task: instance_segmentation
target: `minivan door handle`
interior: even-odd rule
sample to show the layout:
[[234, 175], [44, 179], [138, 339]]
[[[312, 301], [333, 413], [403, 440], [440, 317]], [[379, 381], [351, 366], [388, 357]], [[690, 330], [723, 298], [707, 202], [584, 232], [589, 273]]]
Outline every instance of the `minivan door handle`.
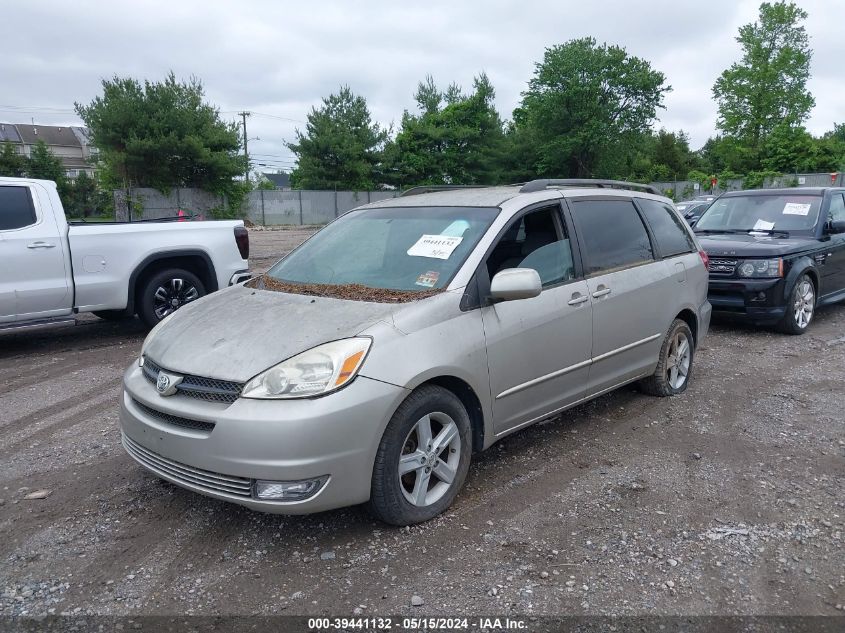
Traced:
[[589, 297], [586, 295], [582, 295], [576, 292], [572, 294], [572, 298], [568, 301], [568, 305], [572, 306], [580, 304], [585, 302], [589, 300]]
[[56, 246], [55, 244], [42, 241], [37, 241], [27, 245], [27, 248], [31, 249], [52, 248]]
[[611, 289], [603, 286], [599, 286], [599, 288], [595, 292], [591, 293], [594, 298], [598, 298], [607, 295], [611, 293]]

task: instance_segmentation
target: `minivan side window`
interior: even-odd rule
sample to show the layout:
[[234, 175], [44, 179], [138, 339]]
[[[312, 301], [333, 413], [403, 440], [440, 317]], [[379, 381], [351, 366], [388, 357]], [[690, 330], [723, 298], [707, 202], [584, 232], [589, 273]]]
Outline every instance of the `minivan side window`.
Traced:
[[559, 207], [556, 205], [529, 212], [513, 221], [505, 231], [494, 248], [490, 253], [487, 261], [488, 273], [491, 279], [502, 270], [510, 268], [532, 268], [538, 271], [543, 288], [575, 278], [574, 263], [570, 241], [560, 220]]
[[5, 230], [19, 229], [36, 223], [36, 218], [29, 189], [21, 186], [0, 186], [0, 231]]
[[638, 202], [651, 229], [660, 252], [664, 258], [692, 252], [696, 250], [695, 244], [682, 224], [680, 218], [664, 203], [649, 199], [638, 199]]
[[648, 233], [632, 201], [628, 200], [569, 200], [577, 230], [585, 248], [584, 256], [586, 273], [593, 274], [603, 271], [621, 268], [653, 260], [653, 253]]

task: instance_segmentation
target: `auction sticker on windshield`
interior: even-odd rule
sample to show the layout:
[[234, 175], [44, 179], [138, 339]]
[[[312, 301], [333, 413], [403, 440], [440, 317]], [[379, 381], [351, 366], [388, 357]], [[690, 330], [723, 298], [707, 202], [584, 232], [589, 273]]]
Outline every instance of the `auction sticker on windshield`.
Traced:
[[435, 271], [429, 271], [420, 275], [419, 275], [415, 283], [417, 285], [427, 287], [433, 287], [437, 282], [439, 278], [439, 272]]
[[786, 203], [782, 214], [789, 215], [795, 215], [806, 216], [808, 215], [812, 205], [809, 203], [794, 203]]
[[440, 235], [423, 235], [407, 252], [408, 256], [448, 259], [464, 238], [456, 237]]

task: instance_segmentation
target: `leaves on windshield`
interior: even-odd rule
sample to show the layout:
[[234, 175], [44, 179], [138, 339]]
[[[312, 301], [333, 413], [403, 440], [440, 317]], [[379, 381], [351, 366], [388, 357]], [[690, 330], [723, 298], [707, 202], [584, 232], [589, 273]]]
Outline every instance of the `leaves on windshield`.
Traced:
[[360, 284], [308, 284], [292, 283], [279, 280], [265, 274], [255, 278], [246, 283], [247, 287], [285, 293], [381, 303], [399, 303], [420, 300], [441, 293], [443, 289], [435, 289], [416, 291], [410, 291], [370, 287]]

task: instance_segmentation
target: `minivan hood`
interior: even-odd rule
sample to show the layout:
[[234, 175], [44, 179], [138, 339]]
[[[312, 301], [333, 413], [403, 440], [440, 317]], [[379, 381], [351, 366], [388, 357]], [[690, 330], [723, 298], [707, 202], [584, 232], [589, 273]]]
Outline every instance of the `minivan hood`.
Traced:
[[761, 257], [782, 256], [807, 250], [817, 245], [818, 241], [810, 236], [791, 236], [787, 238], [777, 236], [740, 234], [705, 234], [697, 233], [696, 237], [703, 248], [709, 256]]
[[381, 320], [392, 322], [392, 313], [403, 306], [396, 304], [375, 303], [291, 294], [250, 288], [241, 285], [222, 290], [181, 308], [156, 334], [145, 350], [145, 354], [158, 365], [173, 372], [243, 382], [287, 358], [323, 343], [356, 335]]

